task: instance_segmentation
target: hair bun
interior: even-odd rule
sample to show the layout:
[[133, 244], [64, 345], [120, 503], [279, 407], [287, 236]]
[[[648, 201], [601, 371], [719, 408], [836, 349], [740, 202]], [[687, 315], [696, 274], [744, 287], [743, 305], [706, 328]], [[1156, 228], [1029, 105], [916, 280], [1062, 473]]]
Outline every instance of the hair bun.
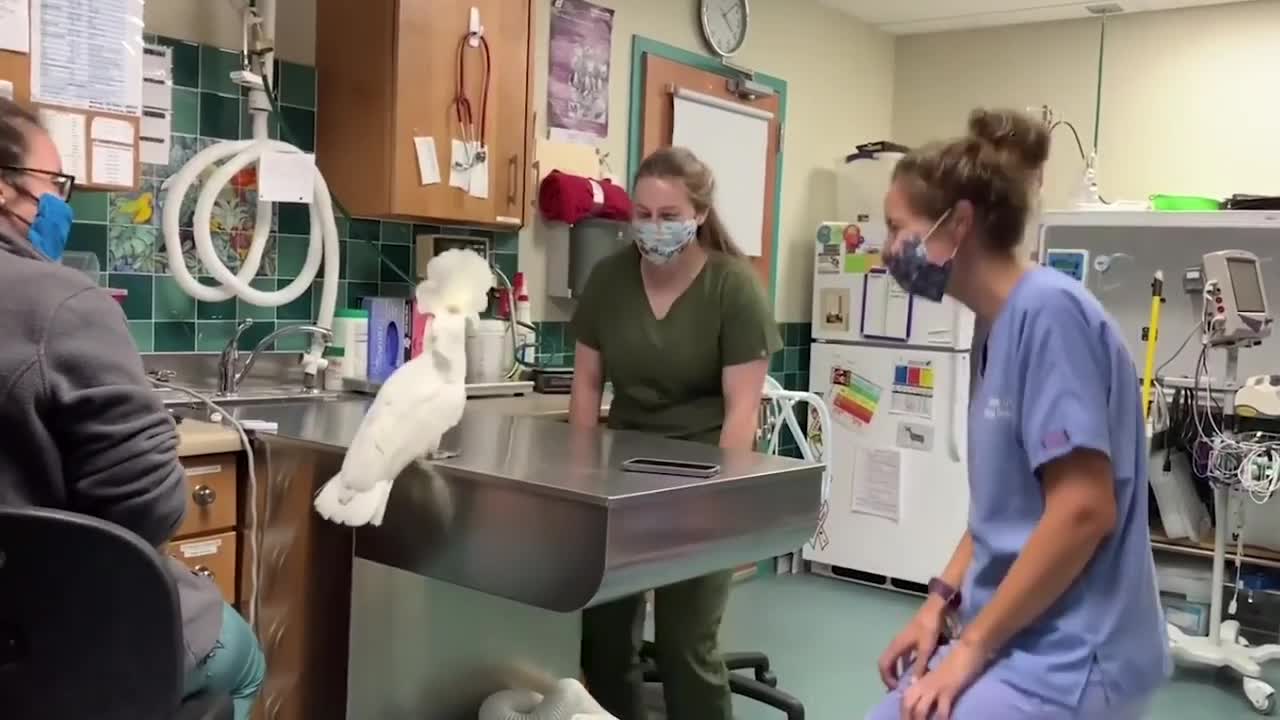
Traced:
[[1032, 118], [1025, 113], [1012, 110], [991, 110], [979, 108], [971, 112], [968, 123], [969, 135], [988, 145], [1017, 163], [1024, 171], [1033, 172], [1040, 170], [1048, 159], [1050, 142], [1049, 129], [1045, 124]]

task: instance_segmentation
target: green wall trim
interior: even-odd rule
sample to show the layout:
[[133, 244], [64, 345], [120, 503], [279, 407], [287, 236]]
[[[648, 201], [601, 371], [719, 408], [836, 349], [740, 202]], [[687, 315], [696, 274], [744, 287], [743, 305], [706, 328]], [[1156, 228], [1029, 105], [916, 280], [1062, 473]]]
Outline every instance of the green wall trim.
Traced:
[[[720, 61], [705, 55], [666, 44], [637, 34], [633, 39], [631, 65], [627, 165], [628, 187], [634, 190], [634, 177], [642, 160], [643, 142], [643, 122], [645, 73], [645, 56], [650, 54], [728, 78], [736, 75], [735, 71], [724, 66]], [[776, 308], [778, 281], [783, 175], [785, 143], [780, 147], [776, 163], [776, 176], [772, 235], [770, 292]], [[787, 101], [787, 82], [779, 78], [756, 72], [754, 79], [776, 91], [779, 96], [779, 120], [785, 136]]]

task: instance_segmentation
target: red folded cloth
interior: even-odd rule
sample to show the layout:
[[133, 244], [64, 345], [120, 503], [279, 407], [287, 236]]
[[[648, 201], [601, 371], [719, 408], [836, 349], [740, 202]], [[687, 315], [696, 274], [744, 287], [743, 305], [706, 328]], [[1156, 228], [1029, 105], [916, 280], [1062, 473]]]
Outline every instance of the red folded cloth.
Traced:
[[601, 218], [622, 221], [631, 219], [632, 208], [630, 198], [624, 189], [607, 180], [597, 180], [553, 170], [541, 181], [538, 198], [539, 209], [546, 220], [575, 224], [586, 218]]

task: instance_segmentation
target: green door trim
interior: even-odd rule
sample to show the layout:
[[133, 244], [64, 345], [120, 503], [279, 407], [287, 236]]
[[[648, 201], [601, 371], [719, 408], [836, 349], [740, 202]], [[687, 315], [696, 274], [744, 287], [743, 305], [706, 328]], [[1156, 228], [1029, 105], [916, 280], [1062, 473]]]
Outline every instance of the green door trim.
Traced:
[[[628, 187], [634, 189], [635, 174], [642, 160], [643, 142], [643, 123], [645, 72], [645, 56], [649, 54], [728, 78], [737, 76], [736, 72], [710, 57], [637, 35], [633, 39], [631, 65], [627, 168]], [[770, 294], [776, 305], [778, 278], [782, 200], [784, 148], [780, 146], [776, 161], [771, 256], [771, 271]], [[754, 80], [774, 90], [779, 95], [779, 123], [785, 128], [787, 101], [787, 84], [785, 80], [758, 72], [754, 76]]]

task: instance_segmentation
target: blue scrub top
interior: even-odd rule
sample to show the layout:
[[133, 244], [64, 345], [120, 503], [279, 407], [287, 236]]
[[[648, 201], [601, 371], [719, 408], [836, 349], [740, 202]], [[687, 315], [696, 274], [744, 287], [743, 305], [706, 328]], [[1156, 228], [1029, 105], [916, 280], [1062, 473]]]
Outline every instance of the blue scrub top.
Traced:
[[1058, 271], [1040, 267], [1024, 274], [993, 324], [987, 342], [982, 377], [970, 411], [969, 464], [970, 501], [969, 528], [975, 550], [964, 588], [964, 619], [971, 619], [988, 603], [1044, 513], [1044, 494], [1038, 477], [1043, 466], [1080, 448], [1106, 453], [1113, 467], [1118, 522], [1112, 535], [1102, 543], [1086, 569], [1044, 616], [1015, 636], [989, 671], [1020, 690], [1072, 708], [1078, 704], [1092, 667], [1101, 677], [1109, 697], [1116, 701], [1149, 696], [1171, 673], [1164, 617], [1160, 607], [1148, 527], [1147, 452], [1137, 372], [1114, 321], [1082, 284]]

